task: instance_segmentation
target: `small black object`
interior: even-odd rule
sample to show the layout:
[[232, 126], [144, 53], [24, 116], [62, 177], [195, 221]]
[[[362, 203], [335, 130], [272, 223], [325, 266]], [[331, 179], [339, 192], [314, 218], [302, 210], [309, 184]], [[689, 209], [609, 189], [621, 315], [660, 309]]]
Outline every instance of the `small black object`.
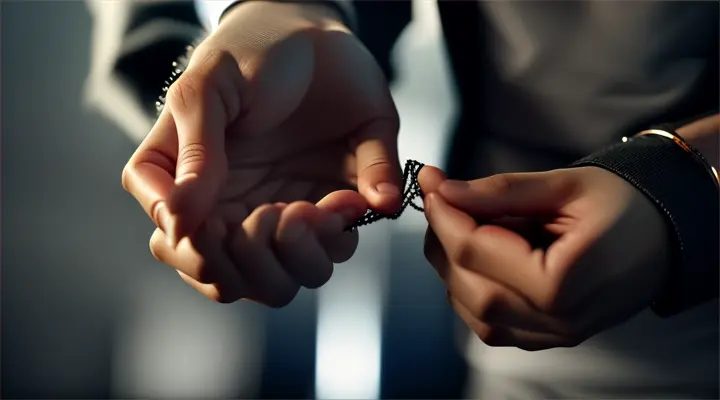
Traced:
[[166, 104], [167, 96], [167, 92], [169, 91], [170, 87], [186, 70], [192, 55], [196, 47], [195, 45], [190, 45], [185, 47], [185, 53], [179, 57], [176, 61], [172, 63], [172, 70], [169, 77], [164, 82], [161, 94], [155, 104], [158, 118]]
[[420, 171], [425, 165], [415, 160], [407, 160], [403, 173], [403, 198], [401, 206], [396, 213], [388, 215], [384, 215], [371, 210], [368, 210], [364, 216], [346, 229], [349, 231], [354, 231], [359, 227], [373, 223], [382, 219], [395, 220], [399, 218], [408, 206], [423, 213], [424, 207], [413, 202], [417, 199], [423, 199], [424, 195], [420, 187], [418, 180], [418, 176]]

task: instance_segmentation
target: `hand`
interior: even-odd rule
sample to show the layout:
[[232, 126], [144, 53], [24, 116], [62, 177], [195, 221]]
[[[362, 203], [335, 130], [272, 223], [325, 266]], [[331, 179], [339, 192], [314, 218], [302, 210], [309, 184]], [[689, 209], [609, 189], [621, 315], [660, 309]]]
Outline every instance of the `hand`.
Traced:
[[[335, 222], [334, 241], [323, 241], [319, 226], [331, 219], [343, 218], [345, 224], [361, 216], [368, 206], [380, 212], [392, 212], [400, 206], [400, 170], [396, 146], [398, 117], [386, 83], [374, 59], [342, 24], [331, 8], [322, 5], [256, 1], [240, 4], [227, 13], [219, 29], [196, 48], [186, 70], [169, 90], [165, 107], [154, 127], [127, 164], [123, 174], [123, 183], [159, 228], [151, 243], [153, 254], [182, 273], [184, 279], [210, 297], [224, 302], [265, 292], [271, 304], [285, 304], [298, 283], [316, 287], [329, 277], [325, 259], [343, 260], [353, 253], [358, 240]], [[319, 250], [309, 259], [322, 260], [322, 266], [283, 253], [289, 244], [282, 242], [296, 222], [307, 228], [305, 239], [318, 242], [305, 248]], [[246, 288], [238, 288], [240, 277], [249, 282]], [[276, 279], [268, 279], [270, 265]], [[357, 187], [360, 192], [338, 190]]]
[[539, 173], [505, 174], [468, 182], [450, 181], [437, 169], [426, 167], [420, 172], [420, 182], [425, 194], [425, 211], [429, 224], [425, 247], [426, 256], [446, 285], [451, 303], [464, 322], [486, 343], [493, 346], [514, 346], [528, 350], [574, 346], [602, 330], [620, 323], [649, 305], [661, 289], [669, 262], [670, 234], [664, 218], [649, 199], [621, 178], [603, 169], [592, 167], [557, 170]]

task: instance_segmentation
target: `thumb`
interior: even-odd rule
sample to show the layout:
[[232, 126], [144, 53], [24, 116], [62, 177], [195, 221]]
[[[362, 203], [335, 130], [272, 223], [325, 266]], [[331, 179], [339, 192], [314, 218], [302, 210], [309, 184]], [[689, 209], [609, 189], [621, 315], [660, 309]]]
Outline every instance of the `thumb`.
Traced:
[[397, 141], [398, 125], [389, 120], [381, 119], [373, 122], [364, 127], [356, 139], [355, 152], [357, 162], [358, 180], [358, 190], [367, 200], [371, 209], [382, 214], [392, 214], [398, 210], [402, 202], [402, 179], [397, 147]]
[[167, 202], [169, 210], [173, 217], [174, 223], [167, 235], [177, 241], [193, 233], [201, 225], [216, 203], [219, 192], [226, 179], [228, 169], [225, 148], [225, 128], [240, 112], [240, 89], [236, 90], [232, 73], [237, 74], [237, 66], [233, 66], [232, 59], [219, 58], [215, 59], [205, 58], [201, 64], [192, 65], [169, 90], [166, 104], [177, 125], [178, 150], [175, 174], [175, 185]]
[[438, 191], [449, 204], [472, 215], [476, 218], [491, 219], [507, 216], [515, 217], [534, 216], [553, 213], [563, 206], [574, 193], [576, 180], [570, 170], [557, 170], [548, 172], [534, 173], [523, 173], [501, 174], [468, 182], [448, 180], [441, 184]]

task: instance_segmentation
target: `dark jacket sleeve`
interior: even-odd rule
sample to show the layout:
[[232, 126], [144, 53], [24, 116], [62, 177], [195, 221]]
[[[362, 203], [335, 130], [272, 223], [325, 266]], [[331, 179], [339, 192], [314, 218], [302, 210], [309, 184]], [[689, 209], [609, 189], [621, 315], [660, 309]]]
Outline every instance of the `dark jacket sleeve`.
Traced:
[[[622, 177], [651, 199], [665, 217], [674, 232], [673, 254], [675, 255], [665, 289], [651, 307], [657, 314], [664, 317], [671, 316], [718, 297], [720, 254], [720, 234], [719, 219], [720, 201], [718, 185], [711, 173], [702, 163], [671, 140], [657, 135], [649, 135], [632, 138], [626, 142], [617, 144], [574, 163], [573, 166], [594, 166], [606, 169]], [[664, 130], [673, 130], [678, 124], [658, 126]]]
[[119, 1], [87, 0], [93, 20], [93, 30], [90, 73], [86, 85], [86, 102], [119, 125], [136, 140], [141, 140], [149, 129], [156, 116], [156, 101], [161, 94], [164, 83], [173, 70], [172, 63], [185, 53], [187, 47], [203, 36], [204, 32], [192, 1], [169, 1], [165, 0], [137, 1]]
[[391, 58], [392, 51], [399, 36], [411, 20], [412, 10], [412, 3], [408, 0], [384, 1], [369, 1], [357, 0], [352, 2], [355, 12], [357, 28], [355, 33], [375, 58], [385, 74], [389, 82], [393, 81], [396, 75]]

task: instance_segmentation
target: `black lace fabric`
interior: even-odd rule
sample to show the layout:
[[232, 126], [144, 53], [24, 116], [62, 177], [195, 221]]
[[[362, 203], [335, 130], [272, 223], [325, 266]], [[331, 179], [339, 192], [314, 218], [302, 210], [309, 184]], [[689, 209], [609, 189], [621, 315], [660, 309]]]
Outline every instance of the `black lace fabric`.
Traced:
[[409, 206], [417, 211], [424, 212], [423, 206], [414, 202], [419, 199], [421, 204], [424, 196], [419, 184], [418, 179], [419, 172], [425, 165], [415, 160], [408, 160], [405, 165], [402, 178], [403, 186], [403, 198], [401, 206], [396, 213], [388, 215], [384, 215], [368, 209], [365, 215], [346, 229], [350, 231], [353, 231], [362, 226], [368, 225], [383, 219], [394, 220], [398, 219]]

